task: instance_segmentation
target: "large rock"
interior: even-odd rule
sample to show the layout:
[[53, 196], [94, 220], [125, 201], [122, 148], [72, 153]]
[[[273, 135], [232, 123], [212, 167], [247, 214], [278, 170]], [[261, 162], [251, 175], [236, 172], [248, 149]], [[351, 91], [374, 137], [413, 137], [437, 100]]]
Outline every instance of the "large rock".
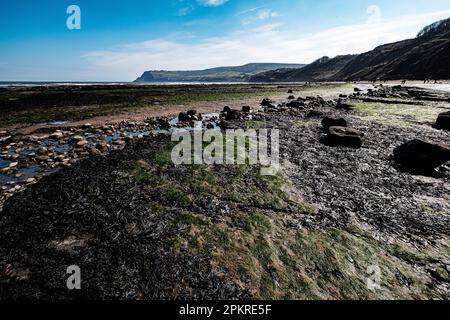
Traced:
[[441, 129], [450, 130], [450, 111], [446, 112], [439, 114], [436, 122], [436, 126]]
[[305, 103], [303, 101], [299, 101], [295, 100], [293, 101], [289, 101], [291, 102], [287, 103], [287, 106], [293, 108], [299, 108], [305, 106]]
[[273, 102], [274, 103], [272, 100], [265, 98], [267, 99], [263, 99], [261, 103], [261, 106], [269, 107], [273, 106]]
[[188, 116], [192, 117], [196, 115], [197, 115], [197, 111], [195, 110], [188, 110], [187, 113]]
[[328, 134], [326, 139], [326, 143], [331, 146], [340, 146], [352, 148], [357, 148], [355, 149], [361, 148], [363, 143], [362, 139], [364, 135], [357, 130], [350, 128], [333, 126], [328, 128]]
[[315, 110], [310, 110], [306, 115], [306, 117], [310, 118], [311, 117], [322, 117], [324, 115], [323, 112]]
[[398, 147], [394, 151], [394, 160], [404, 168], [420, 172], [428, 172], [450, 161], [450, 150], [448, 146], [437, 144], [428, 143], [421, 140], [412, 140]]
[[228, 112], [227, 111], [225, 118], [227, 120], [235, 120], [240, 119], [241, 115], [242, 114], [238, 111], [236, 110], [232, 110]]
[[178, 117], [178, 120], [181, 122], [188, 122], [190, 121], [190, 117], [187, 112], [181, 112]]
[[246, 113], [250, 113], [251, 111], [251, 107], [249, 106], [243, 106], [242, 108], [242, 112]]
[[337, 119], [326, 117], [321, 122], [323, 127], [327, 132], [330, 127], [347, 127], [347, 121], [344, 119], [343, 118]]

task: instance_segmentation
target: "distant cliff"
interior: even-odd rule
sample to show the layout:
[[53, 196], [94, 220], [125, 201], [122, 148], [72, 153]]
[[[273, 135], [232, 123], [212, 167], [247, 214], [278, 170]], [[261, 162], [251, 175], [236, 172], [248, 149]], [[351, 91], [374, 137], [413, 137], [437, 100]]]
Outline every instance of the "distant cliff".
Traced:
[[269, 63], [252, 63], [241, 66], [229, 67], [221, 67], [203, 70], [183, 71], [145, 71], [142, 76], [138, 78], [135, 82], [145, 83], [164, 82], [245, 82], [249, 81], [250, 77], [256, 74], [276, 69], [289, 68], [299, 69], [305, 65], [303, 64], [291, 64]]

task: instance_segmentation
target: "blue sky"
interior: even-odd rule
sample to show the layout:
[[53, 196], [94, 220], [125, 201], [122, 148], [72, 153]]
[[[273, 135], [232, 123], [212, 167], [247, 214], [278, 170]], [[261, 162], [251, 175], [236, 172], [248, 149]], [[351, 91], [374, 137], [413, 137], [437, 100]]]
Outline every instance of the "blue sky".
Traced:
[[[365, 52], [380, 44], [412, 37], [425, 25], [450, 16], [450, 2], [446, 0], [230, 0], [137, 0], [120, 1], [100, 0], [21, 0], [17, 1], [1, 0], [0, 12], [0, 81], [132, 81], [144, 71], [155, 69], [184, 70], [258, 62], [309, 63], [322, 56]], [[78, 5], [81, 10], [81, 30], [69, 30], [66, 25], [68, 5]]]

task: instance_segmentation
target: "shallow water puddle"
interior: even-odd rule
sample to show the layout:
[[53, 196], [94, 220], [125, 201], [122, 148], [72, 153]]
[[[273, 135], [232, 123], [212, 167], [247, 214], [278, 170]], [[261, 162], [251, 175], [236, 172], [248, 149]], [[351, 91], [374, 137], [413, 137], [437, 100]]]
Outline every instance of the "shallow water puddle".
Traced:
[[176, 127], [180, 124], [179, 117], [176, 117], [170, 120], [169, 123], [173, 128], [171, 128], [170, 132], [177, 132], [182, 131], [180, 132], [189, 131], [193, 131], [206, 129], [207, 125], [210, 124], [214, 127], [211, 129], [217, 129], [219, 128], [215, 120], [217, 120], [221, 117], [219, 113], [208, 113], [206, 114], [202, 114], [202, 121], [194, 121], [194, 126], [192, 127], [188, 126], [184, 127]]
[[[200, 130], [204, 130], [209, 126], [216, 130], [220, 129], [217, 122], [220, 117], [219, 113], [202, 114], [202, 121], [195, 121], [193, 127], [188, 126], [184, 127], [178, 127], [180, 122], [177, 116], [169, 121], [171, 128], [167, 129], [160, 128], [155, 130], [128, 130], [124, 131], [118, 130], [110, 135], [104, 135], [100, 133], [90, 133], [86, 132], [82, 135], [88, 142], [87, 147], [95, 147], [97, 143], [103, 139], [107, 143], [112, 145], [115, 141], [129, 138], [134, 139], [142, 137], [147, 137], [152, 134], [156, 135], [160, 134], [169, 135], [175, 132], [187, 132]], [[23, 148], [18, 152], [16, 152], [16, 147], [11, 147], [8, 151], [8, 155], [14, 155], [18, 154], [21, 160], [26, 159], [31, 154], [38, 154], [41, 148], [46, 148], [51, 152], [59, 154], [69, 154], [74, 148], [74, 144], [66, 142], [60, 144], [58, 140], [53, 140], [47, 138], [33, 144], [31, 147]], [[0, 186], [13, 186], [30, 178], [38, 178], [44, 175], [48, 175], [59, 170], [36, 164], [30, 164], [26, 167], [20, 168], [11, 176], [0, 174]], [[8, 167], [11, 162], [0, 157], [0, 169]], [[54, 125], [67, 123], [64, 121], [57, 121], [50, 123]], [[124, 146], [113, 146], [112, 149], [116, 149]]]
[[0, 158], [0, 169], [2, 169], [8, 167], [11, 162], [11, 161], [4, 160], [1, 156]]
[[54, 121], [47, 124], [51, 125], [63, 125], [68, 123], [68, 121]]

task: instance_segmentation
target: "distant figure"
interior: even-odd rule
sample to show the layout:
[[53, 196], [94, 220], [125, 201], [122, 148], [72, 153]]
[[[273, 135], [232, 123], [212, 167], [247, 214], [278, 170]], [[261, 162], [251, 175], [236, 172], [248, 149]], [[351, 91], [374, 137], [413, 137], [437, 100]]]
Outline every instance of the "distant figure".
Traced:
[[401, 84], [403, 85], [406, 84], [406, 80], [402, 80]]

